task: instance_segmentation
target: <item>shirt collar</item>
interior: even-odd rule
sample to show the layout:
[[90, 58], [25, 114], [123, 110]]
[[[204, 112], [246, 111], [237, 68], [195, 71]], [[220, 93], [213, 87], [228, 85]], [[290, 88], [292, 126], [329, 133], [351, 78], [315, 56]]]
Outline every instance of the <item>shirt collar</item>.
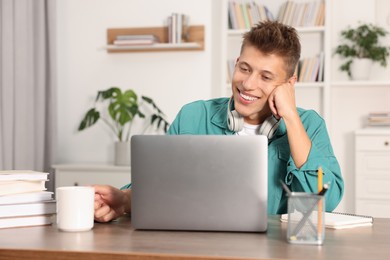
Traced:
[[212, 116], [211, 114], [211, 123], [217, 126], [222, 129], [224, 129], [224, 131], [226, 135], [230, 135], [234, 134], [234, 132], [228, 129], [227, 118], [227, 112], [229, 100], [227, 97], [226, 101], [217, 106], [213, 114]]

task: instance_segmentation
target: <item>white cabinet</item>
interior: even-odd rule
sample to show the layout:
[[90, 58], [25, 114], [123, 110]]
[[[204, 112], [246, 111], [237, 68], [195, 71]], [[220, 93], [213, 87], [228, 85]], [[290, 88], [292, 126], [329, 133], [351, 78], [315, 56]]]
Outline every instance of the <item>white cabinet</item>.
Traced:
[[55, 171], [55, 187], [66, 186], [79, 186], [84, 185], [107, 184], [119, 188], [131, 182], [131, 174], [130, 167], [99, 164], [60, 164], [52, 166]]
[[356, 177], [355, 182], [355, 210], [357, 214], [370, 215], [377, 217], [390, 217], [390, 133], [390, 129], [372, 128], [355, 131], [355, 151], [356, 149], [355, 166]]
[[[329, 94], [330, 84], [329, 67], [331, 56], [329, 33], [330, 26], [327, 22], [329, 17], [328, 13], [330, 1], [326, 0], [294, 0], [295, 9], [304, 8], [303, 5], [310, 3], [315, 3], [314, 8], [320, 8], [322, 2], [325, 4], [324, 15], [325, 24], [318, 26], [309, 25], [305, 26], [295, 26], [299, 34], [302, 47], [301, 60], [310, 58], [321, 57], [322, 61], [322, 69], [323, 73], [322, 80], [316, 81], [307, 80], [296, 84], [296, 92], [297, 106], [308, 109], [313, 109], [320, 113], [326, 119], [329, 113]], [[232, 29], [229, 26], [229, 4], [232, 9], [231, 1], [238, 5], [242, 4], [249, 8], [247, 4], [254, 2], [259, 5], [264, 5], [276, 20], [281, 10], [286, 4], [287, 0], [223, 0], [221, 10], [224, 10], [221, 16], [220, 40], [220, 44], [219, 48], [221, 52], [220, 66], [221, 70], [219, 73], [220, 77], [221, 87], [219, 91], [220, 96], [231, 96], [231, 86], [230, 82], [231, 74], [228, 67], [233, 63], [239, 55], [243, 34], [250, 29]], [[296, 12], [292, 11], [292, 17], [296, 18], [299, 11]]]

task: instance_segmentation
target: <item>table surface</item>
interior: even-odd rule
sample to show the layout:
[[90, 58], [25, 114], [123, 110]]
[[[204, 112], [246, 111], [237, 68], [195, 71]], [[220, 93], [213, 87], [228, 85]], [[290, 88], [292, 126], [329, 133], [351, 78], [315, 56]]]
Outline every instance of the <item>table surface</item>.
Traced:
[[326, 229], [325, 240], [323, 246], [311, 245], [297, 245], [289, 244], [286, 239], [286, 223], [281, 223], [278, 216], [271, 216], [269, 220], [268, 231], [264, 233], [201, 232], [173, 231], [144, 231], [134, 230], [131, 225], [130, 218], [126, 217], [110, 223], [96, 223], [92, 231], [71, 233], [58, 231], [56, 225], [46, 226], [4, 229], [0, 229], [0, 259], [139, 259], [243, 259], [387, 259], [390, 252], [390, 219], [375, 219], [374, 226], [339, 230]]

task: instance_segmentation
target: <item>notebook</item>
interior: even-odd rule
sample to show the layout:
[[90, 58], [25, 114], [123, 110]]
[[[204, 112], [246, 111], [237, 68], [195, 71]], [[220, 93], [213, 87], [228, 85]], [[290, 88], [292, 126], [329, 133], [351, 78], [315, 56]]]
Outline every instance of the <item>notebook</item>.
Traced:
[[[366, 226], [373, 226], [373, 217], [369, 216], [358, 215], [345, 213], [333, 212], [325, 212], [325, 227], [332, 229], [342, 229], [359, 227]], [[298, 221], [302, 218], [302, 214], [297, 212], [296, 215], [294, 212], [292, 215], [294, 221]], [[282, 222], [288, 222], [288, 214], [284, 214], [280, 216]]]
[[267, 228], [267, 211], [268, 141], [265, 136], [227, 136], [205, 135], [140, 135], [132, 137], [131, 144], [132, 197], [131, 210], [132, 226], [137, 229], [170, 230], [225, 231], [250, 232], [264, 232]]

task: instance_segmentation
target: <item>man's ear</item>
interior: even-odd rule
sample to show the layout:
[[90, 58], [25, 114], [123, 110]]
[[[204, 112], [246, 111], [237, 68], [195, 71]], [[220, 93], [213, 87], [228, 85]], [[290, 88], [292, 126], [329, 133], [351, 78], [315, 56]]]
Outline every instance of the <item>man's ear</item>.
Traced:
[[297, 81], [297, 77], [298, 76], [294, 75], [293, 76], [289, 78], [288, 83], [291, 83], [289, 84], [294, 85]]

